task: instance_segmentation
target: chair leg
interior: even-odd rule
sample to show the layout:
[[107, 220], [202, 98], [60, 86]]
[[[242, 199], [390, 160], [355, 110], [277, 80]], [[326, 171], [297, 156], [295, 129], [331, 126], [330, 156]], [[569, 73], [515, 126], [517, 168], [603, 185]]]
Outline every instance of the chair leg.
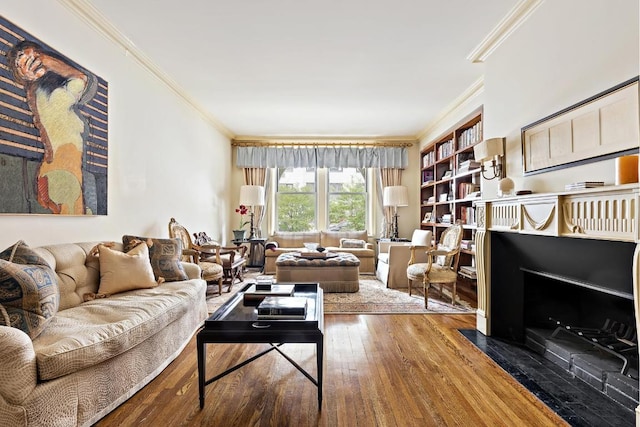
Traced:
[[218, 295], [220, 296], [222, 294], [222, 290], [223, 276], [218, 279]]
[[430, 283], [426, 280], [424, 280], [423, 282], [423, 286], [425, 305], [425, 309], [428, 309], [428, 292], [430, 285]]
[[412, 281], [410, 278], [408, 281], [408, 291], [410, 297], [412, 294]]
[[452, 305], [456, 305], [456, 290], [457, 282], [453, 282], [452, 299]]

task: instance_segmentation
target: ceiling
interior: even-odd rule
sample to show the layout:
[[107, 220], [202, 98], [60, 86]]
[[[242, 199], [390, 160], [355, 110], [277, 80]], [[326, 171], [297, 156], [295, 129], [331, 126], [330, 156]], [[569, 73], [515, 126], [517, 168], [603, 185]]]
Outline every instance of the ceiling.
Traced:
[[209, 117], [227, 136], [296, 137], [367, 137], [418, 136], [450, 104], [482, 78], [484, 64], [471, 62], [467, 57], [515, 6], [517, 0], [267, 0], [135, 0], [84, 0], [84, 4], [135, 52], [186, 98]]

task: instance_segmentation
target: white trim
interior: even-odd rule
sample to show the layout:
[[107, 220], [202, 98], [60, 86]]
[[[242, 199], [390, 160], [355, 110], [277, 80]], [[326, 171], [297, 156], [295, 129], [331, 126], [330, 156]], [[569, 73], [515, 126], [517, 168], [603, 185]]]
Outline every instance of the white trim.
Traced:
[[490, 32], [482, 41], [466, 58], [474, 63], [484, 62], [494, 50], [500, 46], [519, 26], [523, 24], [536, 9], [542, 4], [544, 0], [521, 0]]
[[432, 121], [421, 131], [416, 136], [418, 140], [422, 140], [429, 132], [436, 128], [448, 117], [458, 111], [484, 93], [484, 78], [483, 75], [468, 88], [450, 104]]
[[229, 139], [233, 139], [235, 135], [218, 120], [184, 91], [176, 82], [165, 73], [130, 40], [114, 26], [92, 5], [86, 0], [57, 0], [77, 15], [84, 21], [116, 44], [123, 48], [125, 55], [129, 56], [135, 59], [142, 67], [155, 76], [162, 82], [167, 85], [169, 89], [184, 100], [202, 115], [204, 119], [217, 129], [221, 133]]

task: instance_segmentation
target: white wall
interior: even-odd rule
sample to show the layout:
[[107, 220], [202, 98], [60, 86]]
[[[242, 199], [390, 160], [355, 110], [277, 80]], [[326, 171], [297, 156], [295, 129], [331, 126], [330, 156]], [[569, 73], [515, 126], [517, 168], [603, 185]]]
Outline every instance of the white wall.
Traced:
[[230, 229], [228, 196], [231, 164], [230, 142], [180, 97], [173, 93], [158, 79], [144, 69], [115, 44], [90, 27], [76, 15], [56, 1], [21, 0], [4, 3], [3, 17], [106, 80], [109, 84], [109, 127], [108, 216], [0, 215], [0, 250], [21, 239], [31, 246], [62, 242], [105, 240], [120, 240], [123, 234], [139, 234], [153, 236], [168, 236], [167, 225], [172, 216], [193, 231], [206, 231], [212, 238], [221, 238], [221, 230]]
[[[523, 178], [520, 128], [639, 75], [639, 2], [635, 0], [564, 0], [560, 1], [545, 1], [521, 27], [486, 60], [485, 67], [484, 137], [507, 136], [507, 175], [515, 181], [516, 190], [529, 189], [538, 192], [562, 191], [566, 183], [587, 180], [600, 180], [613, 185], [615, 172], [613, 159], [531, 176]], [[495, 198], [497, 181], [484, 181], [484, 198]]]

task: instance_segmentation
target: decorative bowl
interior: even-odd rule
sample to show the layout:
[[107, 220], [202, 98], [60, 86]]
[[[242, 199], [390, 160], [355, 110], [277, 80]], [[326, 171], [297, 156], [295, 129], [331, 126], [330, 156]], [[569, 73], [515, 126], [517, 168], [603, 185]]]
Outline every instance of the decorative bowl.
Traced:
[[307, 250], [312, 251], [316, 251], [319, 245], [318, 243], [303, 243], [304, 246]]

